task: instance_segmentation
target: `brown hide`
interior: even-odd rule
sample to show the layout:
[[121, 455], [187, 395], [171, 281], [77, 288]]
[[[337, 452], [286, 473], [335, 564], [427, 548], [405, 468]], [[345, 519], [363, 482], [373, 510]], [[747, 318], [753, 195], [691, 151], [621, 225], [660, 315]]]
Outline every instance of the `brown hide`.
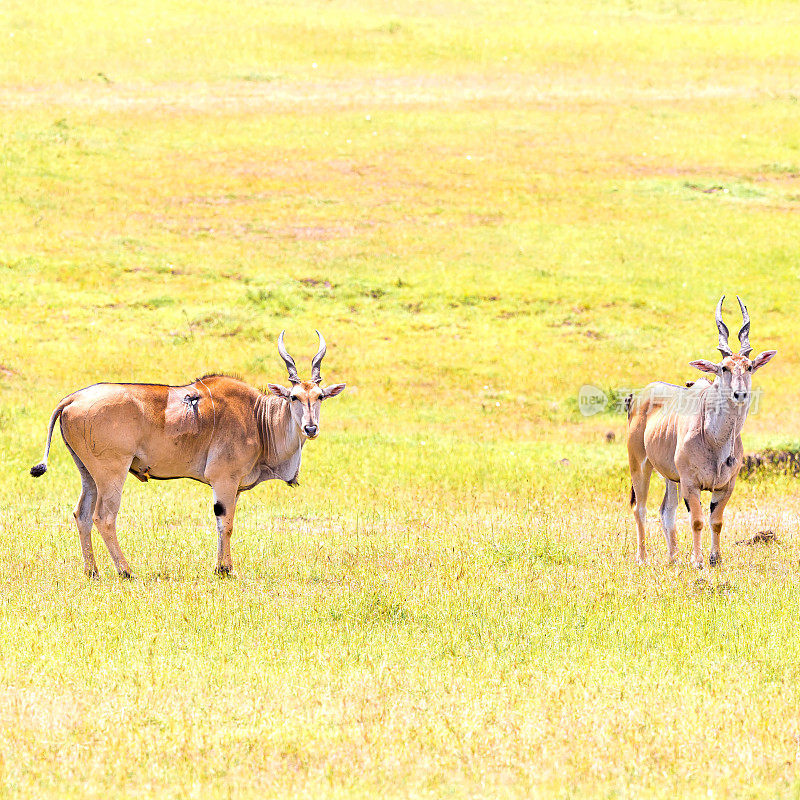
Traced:
[[61, 414], [61, 430], [66, 443], [91, 472], [130, 469], [137, 475], [163, 479], [185, 477], [211, 483], [216, 472], [225, 471], [242, 478], [250, 474], [261, 455], [261, 442], [255, 410], [258, 405], [273, 401], [237, 379], [214, 375], [186, 386], [170, 386], [139, 384], [98, 384], [76, 392]]
[[214, 374], [184, 386], [100, 383], [78, 391], [63, 399], [51, 416], [44, 461], [30, 470], [35, 477], [45, 473], [54, 424], [59, 418], [62, 435], [82, 478], [82, 493], [75, 510], [87, 575], [98, 576], [91, 540], [92, 523], [98, 528], [121, 575], [130, 575], [130, 569], [116, 539], [116, 518], [126, 477], [129, 471], [141, 480], [191, 478], [212, 486], [218, 533], [217, 572], [228, 573], [233, 568], [229, 544], [238, 494], [267, 479], [281, 479], [294, 486], [299, 472], [302, 448], [307, 438], [297, 421], [313, 422], [316, 436], [322, 390], [333, 396], [343, 390], [344, 384], [321, 390], [316, 382], [295, 382], [292, 391], [283, 389], [283, 395], [265, 394], [238, 379]]

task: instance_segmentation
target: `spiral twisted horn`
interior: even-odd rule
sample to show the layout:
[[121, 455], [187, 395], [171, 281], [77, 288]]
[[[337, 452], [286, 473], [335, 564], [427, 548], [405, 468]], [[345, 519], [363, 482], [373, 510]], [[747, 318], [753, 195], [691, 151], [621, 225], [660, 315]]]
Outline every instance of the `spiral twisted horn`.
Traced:
[[301, 382], [297, 372], [297, 369], [294, 361], [285, 348], [283, 341], [285, 330], [279, 335], [277, 345], [279, 353], [286, 365], [288, 373], [289, 381], [294, 384]]
[[312, 360], [312, 381], [318, 384], [322, 382], [321, 373], [321, 363], [326, 353], [326, 343], [321, 333], [316, 329], [319, 338], [320, 346], [318, 351]]
[[743, 320], [743, 324], [738, 334], [738, 336], [740, 343], [740, 355], [748, 357], [753, 348], [750, 345], [749, 341], [750, 321], [749, 315], [746, 307], [737, 294], [737, 299], [741, 309]]
[[723, 295], [719, 301], [715, 313], [715, 317], [717, 326], [719, 333], [719, 339], [718, 350], [725, 356], [731, 356], [733, 353], [728, 343], [729, 331], [722, 318], [722, 307], [725, 296]]

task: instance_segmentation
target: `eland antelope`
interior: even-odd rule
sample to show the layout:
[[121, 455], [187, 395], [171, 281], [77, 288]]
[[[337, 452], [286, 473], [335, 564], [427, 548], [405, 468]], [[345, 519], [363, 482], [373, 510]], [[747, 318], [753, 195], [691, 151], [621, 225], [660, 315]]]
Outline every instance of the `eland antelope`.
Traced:
[[749, 341], [750, 320], [746, 307], [738, 297], [743, 323], [739, 333], [740, 351], [735, 355], [728, 344], [729, 331], [722, 319], [723, 296], [718, 303], [715, 314], [719, 337], [718, 347], [723, 357], [720, 363], [703, 360], [692, 361], [689, 365], [717, 377], [713, 383], [703, 378], [684, 387], [662, 382], [651, 383], [639, 393], [628, 398], [628, 454], [632, 482], [631, 499], [638, 532], [637, 562], [642, 563], [646, 561], [645, 540], [646, 502], [653, 468], [665, 478], [666, 488], [660, 511], [661, 521], [666, 541], [668, 559], [673, 562], [677, 554], [675, 517], [679, 498], [683, 498], [690, 514], [693, 534], [692, 565], [702, 569], [701, 533], [704, 521], [699, 492], [711, 490], [710, 517], [712, 540], [709, 563], [712, 567], [720, 563], [720, 537], [725, 507], [732, 493], [743, 458], [741, 432], [751, 404], [751, 374], [768, 363], [777, 352], [773, 350], [763, 352], [752, 360], [748, 357], [752, 350]]
[[318, 436], [321, 401], [344, 391], [345, 383], [321, 387], [321, 363], [326, 351], [325, 341], [318, 331], [320, 347], [312, 362], [311, 381], [302, 381], [280, 335], [277, 348], [286, 365], [291, 388], [269, 383], [266, 394], [235, 378], [217, 374], [206, 375], [185, 386], [125, 383], [99, 383], [75, 392], [59, 402], [50, 419], [43, 461], [30, 470], [35, 478], [45, 473], [55, 422], [60, 419], [61, 434], [82, 478], [82, 492], [73, 513], [78, 529], [87, 576], [99, 577], [92, 544], [92, 524], [97, 527], [121, 576], [130, 577], [131, 570], [117, 540], [116, 523], [124, 483], [129, 471], [141, 481], [190, 478], [211, 486], [218, 538], [216, 573], [225, 574], [233, 570], [230, 542], [237, 495], [268, 479], [281, 479], [291, 486], [297, 485], [303, 445]]

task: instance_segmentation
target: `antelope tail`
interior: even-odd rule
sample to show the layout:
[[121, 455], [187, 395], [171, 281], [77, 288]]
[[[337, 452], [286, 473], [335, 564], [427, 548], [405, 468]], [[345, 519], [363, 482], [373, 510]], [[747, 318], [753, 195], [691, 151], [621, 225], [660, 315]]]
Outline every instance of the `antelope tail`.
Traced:
[[49, 454], [54, 427], [57, 420], [63, 411], [72, 401], [73, 397], [71, 395], [62, 400], [55, 409], [50, 419], [43, 460], [30, 469], [30, 474], [34, 477], [38, 477], [44, 474], [47, 470], [47, 461]]
[[634, 394], [630, 392], [624, 399], [624, 407], [627, 413], [628, 420], [630, 420], [631, 415], [632, 411], [632, 407], [634, 398]]

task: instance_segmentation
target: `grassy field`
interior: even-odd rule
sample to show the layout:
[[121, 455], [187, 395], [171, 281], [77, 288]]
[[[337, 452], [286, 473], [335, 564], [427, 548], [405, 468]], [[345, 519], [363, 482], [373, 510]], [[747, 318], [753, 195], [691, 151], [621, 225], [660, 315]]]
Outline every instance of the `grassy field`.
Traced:
[[[799, 798], [800, 794], [799, 490], [794, 479], [771, 475], [740, 482], [728, 508], [720, 569], [691, 570], [687, 514], [679, 514], [680, 563], [670, 569], [655, 511], [663, 490], [653, 481], [649, 567], [635, 568], [623, 414], [580, 415], [577, 392], [584, 383], [612, 391], [695, 377], [687, 361], [717, 356], [713, 308], [722, 292], [748, 302], [755, 352], [773, 347], [779, 354], [756, 378], [764, 398], [745, 428], [745, 450], [797, 444], [799, 425], [797, 336], [800, 222], [800, 8], [794, 3], [720, 0], [699, 4], [653, 0], [605, 2], [226, 2], [5, 2], [0, 15], [0, 432], [6, 510], [0, 526], [0, 797]], [[307, 446], [298, 490], [272, 481], [241, 497], [234, 537], [235, 581], [213, 577], [215, 537], [210, 490], [191, 482], [127, 484], [118, 528], [137, 580], [119, 581], [98, 535], [94, 538], [102, 580], [86, 580], [71, 512], [79, 492], [78, 474], [57, 435], [47, 475], [34, 483], [26, 470], [40, 459], [49, 415], [61, 396], [100, 379], [184, 383], [212, 369], [236, 373], [258, 386], [286, 379], [274, 342], [284, 327], [288, 348], [308, 375], [318, 327], [330, 342], [322, 376], [349, 389], [323, 408], [321, 437]], [[734, 544], [765, 528], [776, 532], [772, 546]]]

